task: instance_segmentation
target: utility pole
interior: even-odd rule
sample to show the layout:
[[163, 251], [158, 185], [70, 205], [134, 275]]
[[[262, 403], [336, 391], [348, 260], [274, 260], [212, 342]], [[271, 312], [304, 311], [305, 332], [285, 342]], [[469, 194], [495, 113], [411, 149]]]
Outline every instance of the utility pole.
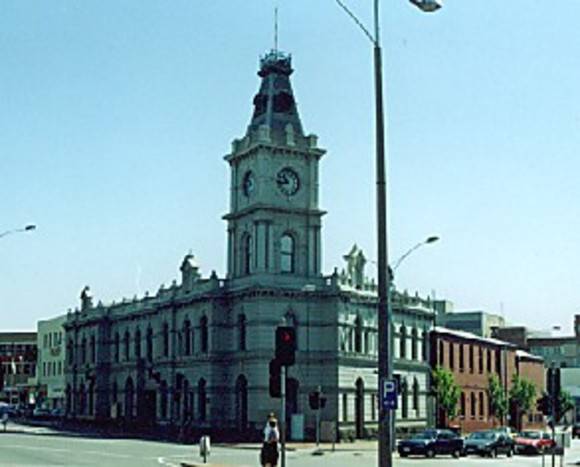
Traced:
[[287, 367], [282, 364], [281, 371], [281, 409], [280, 432], [281, 454], [281, 467], [285, 467], [286, 465], [285, 453], [286, 435], [286, 381]]

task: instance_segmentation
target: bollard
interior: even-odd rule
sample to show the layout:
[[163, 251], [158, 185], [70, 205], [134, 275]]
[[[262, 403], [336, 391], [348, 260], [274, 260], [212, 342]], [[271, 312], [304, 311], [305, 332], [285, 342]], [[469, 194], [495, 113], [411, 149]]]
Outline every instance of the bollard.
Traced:
[[207, 463], [207, 458], [209, 457], [211, 449], [210, 438], [209, 436], [205, 435], [200, 438], [199, 445], [200, 455], [203, 459], [203, 463]]

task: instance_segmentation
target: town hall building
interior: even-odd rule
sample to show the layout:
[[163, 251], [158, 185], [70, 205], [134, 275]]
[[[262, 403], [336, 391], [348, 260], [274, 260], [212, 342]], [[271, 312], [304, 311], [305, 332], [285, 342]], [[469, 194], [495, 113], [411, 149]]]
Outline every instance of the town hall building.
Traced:
[[[345, 267], [325, 274], [321, 269], [324, 212], [319, 205], [319, 163], [326, 151], [319, 147], [316, 136], [303, 131], [290, 81], [292, 57], [273, 50], [261, 59], [258, 74], [262, 81], [253, 102], [253, 116], [244, 136], [232, 142], [231, 151], [225, 158], [231, 171], [229, 212], [223, 217], [227, 225], [227, 277], [218, 277], [214, 271], [204, 277], [192, 253], [185, 256], [180, 267], [181, 279], [151, 295], [104, 305], [94, 300], [88, 286], [82, 291], [80, 308], [68, 314], [66, 322], [66, 417], [98, 423], [116, 423], [162, 430], [188, 430], [192, 433], [210, 432], [253, 437], [261, 430], [269, 412], [280, 414], [280, 400], [269, 396], [269, 362], [274, 357], [275, 329], [282, 324], [295, 327], [297, 338], [296, 364], [288, 369], [286, 410], [291, 437], [313, 436], [316, 414], [308, 405], [308, 395], [320, 387], [327, 400], [320, 420], [333, 423], [342, 437], [366, 437], [376, 432], [378, 419], [377, 374], [378, 349], [377, 286], [365, 274], [365, 255], [356, 245], [345, 256]], [[418, 430], [432, 422], [432, 402], [429, 394], [429, 332], [433, 325], [434, 310], [430, 300], [393, 291], [393, 348], [396, 372], [402, 381], [396, 427], [401, 430]]]

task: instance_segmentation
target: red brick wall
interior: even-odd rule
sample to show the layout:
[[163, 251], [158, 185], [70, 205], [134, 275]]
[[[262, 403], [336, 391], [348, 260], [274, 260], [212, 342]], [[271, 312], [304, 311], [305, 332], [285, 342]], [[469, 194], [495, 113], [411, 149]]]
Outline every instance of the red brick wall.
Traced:
[[[513, 376], [519, 371], [520, 376], [533, 381], [537, 386], [537, 393], [540, 394], [543, 387], [543, 363], [529, 360], [517, 362], [515, 349], [506, 349], [502, 346], [491, 342], [482, 341], [476, 338], [472, 339], [451, 334], [440, 334], [433, 331], [431, 340], [432, 346], [431, 362], [433, 367], [441, 366], [452, 371], [456, 383], [460, 386], [462, 394], [458, 408], [458, 416], [451, 420], [447, 421], [449, 426], [460, 428], [462, 432], [469, 432], [501, 426], [502, 422], [491, 416], [489, 408], [488, 386], [490, 376], [494, 374], [498, 375], [503, 385], [507, 383], [507, 391], [511, 386]], [[524, 427], [543, 427], [543, 422], [538, 418], [535, 409], [530, 420], [527, 414], [522, 418]], [[446, 422], [438, 417], [440, 425]]]

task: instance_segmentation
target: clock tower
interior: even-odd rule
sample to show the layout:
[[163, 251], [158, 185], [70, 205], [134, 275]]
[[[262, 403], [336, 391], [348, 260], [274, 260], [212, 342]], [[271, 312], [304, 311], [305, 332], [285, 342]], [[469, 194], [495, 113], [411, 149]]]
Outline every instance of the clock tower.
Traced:
[[317, 137], [313, 135], [304, 135], [290, 81], [292, 72], [291, 57], [278, 51], [271, 51], [260, 59], [259, 75], [261, 79], [260, 89], [253, 99], [254, 108], [252, 117], [244, 138], [233, 140], [231, 153], [225, 157], [231, 168], [230, 197], [230, 212], [223, 217], [228, 223], [228, 278], [267, 278], [273, 275], [286, 277], [289, 282], [320, 276], [321, 256], [321, 218], [325, 213], [318, 208], [318, 164], [325, 151], [317, 146]]

